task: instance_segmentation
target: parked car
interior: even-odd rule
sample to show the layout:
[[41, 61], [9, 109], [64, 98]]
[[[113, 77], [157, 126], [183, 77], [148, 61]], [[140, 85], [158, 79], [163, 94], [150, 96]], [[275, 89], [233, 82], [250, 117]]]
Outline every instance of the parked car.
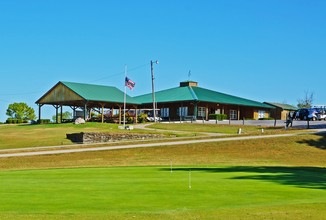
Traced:
[[296, 118], [300, 119], [301, 120], [314, 120], [312, 121], [318, 120], [318, 112], [316, 108], [301, 108], [303, 109], [299, 109], [296, 114]]
[[317, 119], [320, 120], [326, 120], [326, 114], [317, 114]]
[[326, 120], [326, 109], [324, 108], [316, 108], [318, 113], [317, 114], [317, 119], [320, 120]]

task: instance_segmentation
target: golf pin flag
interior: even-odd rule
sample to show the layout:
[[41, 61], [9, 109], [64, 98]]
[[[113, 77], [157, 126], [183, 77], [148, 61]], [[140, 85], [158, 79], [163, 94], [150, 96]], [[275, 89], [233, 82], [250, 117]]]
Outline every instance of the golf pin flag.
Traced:
[[132, 90], [134, 87], [135, 86], [135, 82], [134, 82], [130, 79], [127, 77], [125, 77], [125, 86], [126, 86], [130, 89]]

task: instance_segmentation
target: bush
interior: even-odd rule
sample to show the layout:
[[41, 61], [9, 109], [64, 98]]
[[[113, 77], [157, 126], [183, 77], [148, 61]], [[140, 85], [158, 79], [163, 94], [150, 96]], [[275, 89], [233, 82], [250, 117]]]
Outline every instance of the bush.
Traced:
[[260, 118], [257, 120], [274, 120], [274, 118], [269, 117], [267, 118]]
[[42, 124], [49, 124], [50, 123], [50, 119], [42, 119], [37, 121], [39, 122], [37, 123]]
[[6, 121], [7, 124], [15, 124], [26, 123], [29, 121], [22, 119], [8, 118]]
[[143, 113], [139, 115], [138, 114], [137, 119], [138, 123], [142, 123], [146, 122], [148, 115], [144, 113]]
[[226, 120], [227, 119], [227, 115], [225, 114], [209, 114], [209, 119], [223, 121], [221, 120]]
[[7, 124], [17, 124], [18, 123], [18, 119], [10, 118], [9, 117], [6, 121]]
[[126, 123], [130, 124], [134, 123], [134, 121], [133, 117], [126, 117]]

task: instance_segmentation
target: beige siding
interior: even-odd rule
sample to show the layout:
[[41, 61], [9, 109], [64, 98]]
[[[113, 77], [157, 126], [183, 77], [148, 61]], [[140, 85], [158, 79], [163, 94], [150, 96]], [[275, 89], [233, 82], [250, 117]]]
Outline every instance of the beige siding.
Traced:
[[71, 101], [79, 101], [84, 99], [78, 95], [71, 90], [65, 86], [61, 84], [58, 84], [56, 87], [49, 91], [49, 93], [44, 96], [40, 101], [39, 99], [39, 103], [57, 103]]

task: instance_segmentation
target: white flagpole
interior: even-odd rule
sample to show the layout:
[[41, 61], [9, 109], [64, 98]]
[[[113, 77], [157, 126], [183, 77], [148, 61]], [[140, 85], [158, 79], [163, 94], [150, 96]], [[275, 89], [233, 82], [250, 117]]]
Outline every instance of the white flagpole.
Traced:
[[126, 111], [125, 113], [126, 109], [126, 84], [127, 70], [127, 65], [125, 65], [125, 77], [124, 82], [125, 86], [124, 95], [124, 115], [123, 119], [124, 121], [123, 126], [124, 124], [124, 130], [126, 128], [125, 125], [126, 118], [125, 117]]

